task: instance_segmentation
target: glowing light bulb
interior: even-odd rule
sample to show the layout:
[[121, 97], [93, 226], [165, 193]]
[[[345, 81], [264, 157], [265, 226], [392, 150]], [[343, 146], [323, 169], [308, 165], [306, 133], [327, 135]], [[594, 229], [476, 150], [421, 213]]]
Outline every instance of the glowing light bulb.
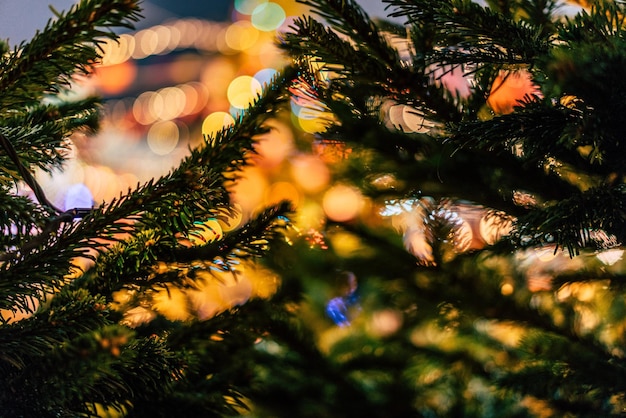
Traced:
[[359, 214], [363, 201], [362, 196], [358, 190], [352, 187], [344, 185], [336, 185], [327, 191], [324, 195], [322, 205], [325, 213], [328, 218], [334, 221], [341, 222], [345, 222], [353, 219]]

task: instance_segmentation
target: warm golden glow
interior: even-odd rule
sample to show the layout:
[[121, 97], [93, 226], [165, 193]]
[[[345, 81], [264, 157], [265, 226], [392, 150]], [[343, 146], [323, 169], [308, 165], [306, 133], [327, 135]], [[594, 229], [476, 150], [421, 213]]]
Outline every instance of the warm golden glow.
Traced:
[[146, 141], [151, 151], [158, 155], [166, 155], [172, 152], [178, 144], [180, 137], [179, 127], [172, 121], [167, 120], [162, 122], [157, 122], [150, 127], [148, 131]]
[[358, 190], [352, 187], [344, 185], [335, 185], [324, 194], [322, 205], [325, 213], [328, 218], [334, 221], [343, 222], [351, 220], [357, 217], [363, 204], [363, 200], [362, 196]]
[[492, 110], [499, 114], [507, 114], [513, 112], [515, 106], [519, 106], [522, 99], [528, 95], [539, 95], [540, 91], [537, 85], [532, 81], [531, 74], [525, 70], [511, 71], [502, 72], [498, 75], [493, 84], [488, 98], [487, 103]]
[[245, 109], [250, 105], [262, 91], [262, 86], [254, 77], [245, 75], [244, 76], [240, 76], [231, 81], [227, 90], [227, 96], [230, 103], [234, 108]]
[[319, 156], [308, 154], [301, 154], [291, 158], [291, 176], [295, 181], [305, 192], [313, 194], [322, 191], [328, 184], [330, 180], [330, 171], [326, 165]]
[[235, 123], [234, 118], [228, 113], [220, 111], [209, 114], [204, 120], [202, 126], [202, 133], [208, 136], [212, 136], [226, 127]]

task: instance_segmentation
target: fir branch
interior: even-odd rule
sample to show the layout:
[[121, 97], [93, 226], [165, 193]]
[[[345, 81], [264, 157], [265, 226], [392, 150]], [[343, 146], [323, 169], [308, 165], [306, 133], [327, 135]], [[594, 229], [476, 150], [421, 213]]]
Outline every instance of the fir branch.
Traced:
[[315, 62], [322, 62], [325, 70], [334, 72], [345, 77], [350, 76], [352, 82], [365, 77], [390, 82], [389, 75], [393, 72], [389, 64], [396, 65], [396, 60], [380, 60], [366, 48], [357, 48], [350, 39], [343, 39], [329, 28], [311, 18], [307, 19], [295, 19], [293, 28], [297, 31], [284, 34], [280, 47], [289, 51], [292, 56], [309, 56]]
[[233, 126], [226, 128], [202, 146], [196, 149], [173, 171], [157, 180], [152, 180], [123, 196], [90, 211], [79, 221], [73, 223], [74, 212], [70, 211], [51, 218], [41, 233], [14, 250], [1, 256], [6, 262], [0, 268], [0, 294], [12, 295], [0, 302], [0, 307], [29, 310], [24, 294], [37, 297], [40, 293], [58, 289], [66, 283], [65, 277], [72, 267], [71, 260], [75, 257], [93, 257], [93, 251], [102, 251], [112, 243], [118, 241], [142, 228], [153, 226], [160, 228], [163, 234], [168, 235], [187, 231], [196, 219], [192, 214], [226, 206], [230, 199], [224, 184], [225, 174], [232, 173], [247, 161], [247, 153], [253, 152], [254, 136], [265, 131], [262, 122], [271, 117], [279, 110], [286, 99], [285, 88], [291, 82], [292, 70], [288, 70], [267, 87], [263, 96], [259, 97], [248, 111]]
[[525, 0], [520, 2], [519, 1], [520, 14], [520, 19], [528, 23], [542, 28], [542, 34], [553, 34], [556, 29], [555, 21], [559, 20], [557, 14], [562, 4], [559, 0]]
[[621, 184], [614, 187], [606, 185], [588, 190], [557, 202], [544, 208], [531, 211], [526, 215], [518, 218], [514, 232], [511, 234], [512, 242], [521, 247], [549, 244], [555, 244], [559, 247], [566, 248], [571, 256], [578, 255], [581, 249], [588, 247], [593, 241], [592, 236], [593, 232], [602, 231], [608, 236], [614, 235], [615, 245], [626, 242], [626, 187]]
[[171, 259], [165, 257], [164, 261], [189, 262], [195, 260], [213, 260], [219, 257], [227, 262], [252, 257], [257, 257], [265, 253], [268, 245], [278, 237], [289, 221], [287, 217], [293, 210], [289, 202], [284, 201], [265, 210], [242, 227], [232, 233], [225, 236], [223, 240], [201, 246], [185, 248], [180, 248], [172, 252]]
[[0, 123], [0, 131], [15, 150], [18, 161], [13, 161], [13, 157], [5, 151], [0, 159], [3, 163], [1, 168], [8, 175], [2, 176], [2, 182], [18, 182], [23, 179], [15, 172], [17, 164], [23, 164], [30, 172], [36, 167], [48, 172], [61, 167], [70, 144], [67, 138], [70, 134], [80, 129], [94, 132], [98, 119], [97, 99], [92, 98], [76, 102], [57, 105], [41, 105], [26, 109], [24, 113], [18, 113], [4, 119]]
[[558, 38], [570, 44], [589, 44], [602, 45], [606, 43], [611, 44], [614, 39], [623, 38], [626, 25], [626, 5], [619, 1], [597, 1], [592, 4], [590, 10], [583, 9], [572, 18], [566, 18], [564, 23], [558, 25]]
[[397, 50], [389, 45], [387, 41], [378, 28], [356, 1], [352, 0], [298, 0], [298, 2], [310, 7], [316, 13], [323, 18], [328, 20], [331, 25], [338, 31], [349, 37], [352, 41], [356, 43], [357, 49], [366, 51], [380, 61], [384, 63], [395, 63], [399, 61], [399, 56]]
[[0, 132], [0, 145], [6, 154], [14, 164], [17, 172], [21, 178], [31, 189], [42, 206], [53, 214], [59, 214], [60, 212], [46, 197], [43, 190], [29, 170], [29, 169], [24, 166], [10, 140]]
[[[18, 391], [23, 388], [29, 389], [18, 394], [14, 393], [11, 399], [7, 399], [2, 405], [10, 410], [20, 411], [19, 416], [91, 416], [96, 416], [94, 408], [95, 403], [120, 410], [132, 404], [133, 400], [143, 400], [159, 396], [170, 390], [173, 382], [181, 377], [182, 356], [171, 352], [165, 345], [163, 340], [157, 337], [144, 338], [131, 340], [132, 332], [119, 326], [110, 326], [89, 334], [83, 334], [73, 340], [66, 340], [48, 356], [27, 369], [7, 383]], [[55, 391], [44, 390], [47, 385], [54, 385]], [[34, 393], [42, 394], [34, 399]]]
[[433, 2], [428, 0], [384, 0], [394, 10], [389, 17], [406, 17], [409, 24], [432, 26], [438, 32], [438, 38], [434, 41], [441, 47], [433, 50], [430, 60], [434, 63], [481, 65], [487, 63], [500, 65], [525, 64], [532, 64], [536, 57], [546, 53], [550, 46], [547, 34], [542, 34], [542, 29], [525, 22], [516, 22], [511, 18], [469, 1], [459, 0], [450, 0]]
[[558, 105], [552, 106], [536, 98], [527, 98], [523, 105], [516, 108], [514, 113], [494, 117], [488, 120], [469, 120], [449, 125], [450, 138], [446, 140], [458, 146], [491, 152], [496, 155], [509, 154], [516, 154], [520, 160], [529, 165], [544, 166], [565, 163], [574, 166], [578, 171], [591, 175], [608, 176], [615, 167], [599, 163], [593, 158], [584, 156], [580, 151], [580, 147], [597, 146], [589, 137], [579, 134], [584, 130], [585, 120], [589, 117], [578, 109]]
[[67, 139], [73, 132], [81, 129], [90, 132], [95, 131], [98, 120], [98, 108], [99, 100], [94, 97], [73, 102], [40, 105], [29, 107], [0, 121], [0, 133], [4, 135], [14, 149], [18, 159], [18, 163], [5, 151], [4, 155], [0, 155], [0, 162], [2, 162], [2, 171], [9, 174], [0, 179], [5, 182], [18, 182], [23, 179], [15, 172], [18, 164], [24, 165], [31, 172], [35, 167], [47, 172], [60, 167], [65, 159], [70, 143]]
[[[289, 52], [296, 61], [308, 60], [322, 63], [323, 67], [320, 71], [330, 74], [333, 91], [356, 100], [361, 96], [374, 97], [378, 96], [391, 97], [400, 102], [421, 102], [429, 95], [429, 106], [436, 102], [434, 94], [441, 94], [426, 85], [423, 69], [410, 67], [399, 58], [397, 49], [387, 46], [395, 52], [382, 56], [378, 56], [365, 46], [356, 47], [353, 39], [342, 39], [331, 29], [309, 17], [307, 20], [299, 19], [294, 21], [295, 33], [284, 33], [280, 46]], [[447, 109], [441, 104], [442, 113], [449, 114], [451, 106]], [[313, 72], [312, 68], [306, 69], [301, 65], [301, 71]], [[316, 83], [320, 86], [321, 80], [317, 78]], [[318, 77], [310, 77], [311, 82]]]
[[85, 332], [93, 331], [101, 327], [112, 323], [105, 308], [105, 302], [103, 297], [93, 297], [84, 290], [69, 291], [65, 290], [55, 296], [49, 305], [42, 308], [33, 316], [15, 323], [5, 324], [0, 328], [0, 344], [3, 348], [0, 357], [0, 369], [5, 377], [27, 367], [36, 362], [38, 357], [43, 357], [68, 339], [73, 339]]
[[21, 44], [11, 53], [0, 56], [0, 89], [3, 93], [0, 97], [0, 114], [5, 114], [7, 110], [13, 107], [37, 103], [45, 93], [55, 93], [68, 84], [75, 73], [87, 74], [90, 66], [102, 56], [98, 46], [108, 38], [113, 39], [117, 36], [109, 29], [115, 27], [133, 28], [133, 23], [139, 19], [138, 1], [132, 0], [85, 0], [72, 7], [69, 12], [57, 14], [57, 20], [48, 22], [42, 32], [38, 32], [30, 42]]
[[[460, 119], [460, 115], [454, 99], [448, 94], [428, 82], [429, 77], [424, 66], [410, 66], [399, 57], [398, 51], [387, 43], [387, 48], [393, 49], [394, 53], [378, 55], [366, 46], [358, 46], [354, 39], [342, 39], [331, 29], [326, 28], [320, 23], [310, 18], [306, 20], [299, 19], [295, 21], [294, 33], [284, 33], [281, 47], [289, 52], [296, 62], [300, 62], [299, 69], [305, 75], [299, 79], [309, 85], [309, 89], [316, 92], [319, 100], [326, 106], [331, 107], [330, 101], [343, 102], [338, 105], [344, 105], [351, 100], [357, 103], [355, 113], [365, 111], [365, 103], [373, 97], [384, 97], [419, 108], [426, 116], [446, 121]], [[323, 63], [323, 68], [319, 70], [303, 64], [307, 60]], [[329, 81], [315, 73], [323, 73], [330, 76]], [[297, 96], [297, 89], [303, 89], [301, 84], [294, 89]], [[377, 109], [370, 109], [368, 113], [375, 113]]]
[[43, 211], [40, 206], [27, 197], [16, 195], [0, 188], [0, 207], [2, 210], [0, 213], [0, 252], [8, 252], [12, 249], [21, 245], [32, 236], [38, 234], [41, 229], [46, 224], [49, 214]]
[[[585, 411], [593, 415], [598, 414], [600, 410], [608, 415], [614, 407], [607, 401], [617, 392], [622, 392], [626, 384], [626, 370], [621, 362], [597, 356], [595, 352], [577, 344], [572, 345], [571, 341], [556, 334], [546, 334], [532, 331], [523, 336], [518, 350], [521, 356], [532, 356], [535, 360], [522, 363], [521, 369], [498, 376], [497, 381], [505, 387], [513, 388], [524, 394], [529, 394], [552, 401], [559, 409], [574, 412]], [[595, 388], [592, 393], [587, 392], [589, 387]], [[554, 393], [560, 393], [557, 398]]]
[[[91, 404], [96, 403], [106, 406], [119, 407], [135, 399], [149, 398], [166, 391], [172, 382], [181, 377], [182, 358], [166, 348], [163, 340], [153, 336], [130, 341], [131, 331], [113, 324], [102, 297], [92, 297], [83, 289], [72, 291], [64, 290], [52, 299], [52, 303], [32, 317], [14, 324], [6, 325], [0, 328], [0, 338], [3, 348], [0, 358], [0, 369], [4, 372], [0, 381], [14, 390], [5, 393], [0, 399], [4, 411], [15, 409], [19, 416], [41, 416], [51, 409], [70, 411], [73, 417], [77, 414], [89, 414]], [[35, 393], [49, 393], [40, 386], [54, 385], [54, 399], [44, 397], [32, 398]], [[20, 390], [28, 385], [29, 390]]]

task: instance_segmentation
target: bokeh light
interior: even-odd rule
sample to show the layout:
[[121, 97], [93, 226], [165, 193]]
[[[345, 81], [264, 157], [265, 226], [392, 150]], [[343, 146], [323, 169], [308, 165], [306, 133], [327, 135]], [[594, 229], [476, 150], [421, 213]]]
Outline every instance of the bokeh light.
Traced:
[[234, 118], [228, 113], [221, 111], [211, 113], [205, 118], [202, 124], [202, 134], [209, 136], [213, 136], [224, 128], [228, 126], [233, 125], [235, 122]]
[[265, 68], [261, 70], [260, 70], [256, 73], [255, 73], [253, 77], [262, 85], [269, 84], [272, 80], [278, 73], [277, 69], [271, 68]]
[[162, 105], [158, 110], [155, 110], [156, 116], [161, 120], [165, 120], [165, 121], [174, 119], [180, 116], [183, 112], [185, 108], [186, 96], [184, 92], [178, 87], [167, 87], [158, 91], [157, 94], [161, 99]]
[[221, 225], [216, 219], [212, 218], [204, 222], [195, 222], [194, 227], [190, 230], [188, 238], [191, 244], [198, 246], [207, 244], [223, 238], [223, 233]]
[[268, 2], [268, 0], [234, 0], [234, 6], [235, 10], [240, 13], [246, 15], [251, 15], [257, 6]]
[[178, 125], [172, 121], [162, 121], [154, 124], [149, 128], [146, 140], [151, 151], [158, 155], [166, 155], [172, 152], [176, 147], [180, 139], [180, 133]]
[[269, 185], [268, 179], [261, 168], [253, 166], [243, 168], [240, 173], [240, 177], [231, 189], [231, 193], [234, 201], [240, 205], [245, 216], [248, 216], [256, 211], [261, 207]]
[[323, 208], [326, 215], [329, 219], [338, 222], [344, 222], [349, 221], [357, 217], [363, 205], [363, 198], [359, 190], [350, 186], [338, 184], [330, 188], [324, 195], [322, 203]]
[[232, 80], [227, 89], [227, 96], [231, 106], [240, 109], [246, 109], [262, 91], [262, 86], [253, 76], [243, 75]]
[[271, 205], [276, 204], [282, 201], [289, 201], [296, 207], [299, 205], [301, 198], [300, 194], [298, 190], [292, 183], [283, 181], [281, 182], [277, 182], [271, 185], [268, 189], [265, 196], [264, 200], [264, 204], [268, 206]]
[[69, 187], [66, 193], [63, 206], [64, 210], [70, 210], [76, 208], [90, 208], [94, 205], [93, 196], [89, 188], [85, 184], [81, 183], [77, 183]]
[[304, 191], [312, 194], [320, 192], [327, 186], [330, 180], [330, 170], [320, 157], [312, 154], [300, 154], [295, 156], [291, 160], [291, 173], [292, 177], [295, 181]]
[[251, 22], [254, 27], [262, 31], [273, 31], [280, 27], [286, 18], [285, 10], [278, 3], [268, 2], [259, 5], [254, 9], [251, 15]]
[[534, 82], [530, 73], [524, 69], [519, 71], [503, 71], [498, 75], [494, 81], [488, 98], [487, 103], [492, 110], [499, 114], [507, 114], [513, 112], [515, 106], [519, 106], [524, 98], [529, 95], [540, 95], [540, 89]]
[[249, 21], [238, 21], [228, 27], [225, 33], [225, 42], [232, 50], [244, 51], [252, 47], [256, 43], [259, 38], [259, 31]]
[[259, 135], [255, 138], [257, 142], [254, 146], [256, 154], [252, 156], [253, 161], [259, 166], [269, 169], [276, 168], [281, 165], [288, 156], [293, 152], [295, 147], [293, 134], [289, 126], [281, 122], [271, 120], [266, 124], [269, 129], [267, 133]]
[[124, 91], [132, 85], [136, 80], [138, 70], [136, 64], [131, 61], [126, 61], [111, 65], [97, 67], [95, 71], [95, 82], [100, 91], [105, 94], [116, 95]]
[[135, 48], [135, 37], [129, 34], [121, 34], [117, 41], [111, 40], [110, 39], [103, 43], [101, 45], [103, 52], [103, 56], [101, 64], [103, 66], [119, 64], [124, 62], [130, 59]]

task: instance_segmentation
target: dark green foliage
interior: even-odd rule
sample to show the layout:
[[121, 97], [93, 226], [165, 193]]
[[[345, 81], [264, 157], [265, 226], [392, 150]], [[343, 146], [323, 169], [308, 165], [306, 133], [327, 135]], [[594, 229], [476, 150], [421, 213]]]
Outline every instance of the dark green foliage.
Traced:
[[[352, 0], [303, 0], [323, 21], [307, 16], [295, 20], [279, 42], [294, 60], [236, 122], [204, 141], [170, 172], [97, 207], [61, 211], [50, 204], [31, 173], [35, 168], [47, 171], [63, 166], [70, 133], [97, 126], [97, 100], [65, 103], [56, 98], [74, 74], [84, 73], [99, 58], [98, 41], [112, 36], [113, 26], [129, 27], [139, 16], [136, 1], [83, 1], [14, 51], [0, 45], [0, 209], [0, 305], [3, 322], [0, 326], [0, 415], [13, 417], [96, 416], [115, 410], [120, 416], [437, 417], [615, 416], [626, 406], [624, 261], [601, 258], [622, 250], [626, 235], [623, 121], [625, 107], [623, 2], [601, 1], [574, 17], [559, 17], [560, 2], [535, 0], [487, 1], [488, 7], [466, 0], [385, 0], [391, 21], [374, 21]], [[265, 209], [222, 239], [191, 246], [184, 243], [199, 222], [233, 215], [228, 189], [255, 150], [255, 137], [268, 131], [266, 121], [280, 112], [291, 98], [330, 122], [314, 139], [320, 144], [344, 144], [350, 155], [332, 166], [336, 180], [358, 186], [374, 210], [349, 222], [327, 222], [320, 234], [325, 244], [311, 244], [305, 232], [288, 229], [292, 209], [287, 201]], [[262, 257], [266, 267], [280, 273], [282, 286], [270, 300], [253, 300], [204, 320], [172, 321], [159, 314], [131, 329], [125, 311], [116, 309], [116, 294], [128, 291], [127, 309], [143, 307], [157, 291], [194, 290], [211, 274], [234, 274], [238, 263]], [[501, 115], [488, 102], [494, 80], [522, 71], [531, 75], [537, 89], [517, 98], [512, 111]], [[471, 78], [471, 94], [445, 85], [448, 76]], [[16, 195], [15, 183], [30, 185], [38, 202]], [[503, 228], [492, 236], [478, 235], [484, 222]], [[390, 118], [390, 107], [401, 107], [407, 119]], [[82, 272], [75, 264], [78, 256], [93, 263]]]
[[[600, 0], [574, 17], [559, 16], [563, 2], [523, 0], [487, 1], [488, 6], [465, 0], [382, 0], [392, 21], [372, 21], [355, 1], [307, 0], [306, 4], [322, 19], [301, 18], [283, 38], [281, 46], [301, 69], [295, 96], [314, 111], [331, 113], [328, 128], [315, 139], [332, 144], [345, 144], [351, 152], [344, 162], [333, 167], [337, 178], [359, 187], [375, 206], [396, 210], [400, 227], [386, 231], [375, 213], [343, 224], [330, 224], [325, 231], [330, 242], [341, 233], [359, 240], [360, 249], [338, 257], [316, 252], [302, 268], [282, 267], [283, 275], [303, 284], [305, 294], [325, 294], [307, 305], [319, 318], [333, 293], [319, 278], [337, 275], [334, 265], [358, 277], [358, 312], [348, 310], [350, 330], [344, 333], [317, 325], [310, 332], [317, 332], [331, 368], [339, 368], [342, 378], [369, 394], [367, 407], [373, 417], [385, 409], [389, 416], [611, 416], [623, 413], [625, 374], [622, 332], [623, 323], [623, 261], [599, 262], [606, 250], [622, 251], [626, 235], [625, 222], [623, 113], [624, 99], [624, 3]], [[506, 78], [519, 72], [530, 74], [537, 88], [515, 98], [513, 111], [502, 114], [488, 102], [496, 77]], [[463, 221], [476, 222], [476, 218], [512, 228], [504, 234], [481, 242], [476, 224], [468, 237]], [[362, 416], [363, 399], [350, 404], [354, 408], [346, 414], [344, 399], [317, 406], [323, 416]], [[408, 122], [390, 116], [390, 107], [404, 105], [423, 125], [409, 129]], [[378, 315], [390, 315], [398, 328], [381, 335], [375, 333]], [[470, 95], [446, 86], [449, 75], [472, 85]], [[283, 396], [306, 399], [307, 388], [290, 384]], [[582, 297], [582, 289], [590, 290], [595, 296]], [[393, 232], [404, 235], [401, 243]], [[385, 178], [387, 186], [375, 180]]]
[[[150, 326], [133, 329], [122, 322], [123, 314], [112, 308], [113, 293], [122, 290], [140, 292], [172, 287], [194, 287], [193, 269], [233, 269], [241, 260], [262, 256], [288, 225], [292, 210], [287, 201], [268, 208], [239, 228], [226, 234], [224, 240], [191, 247], [182, 243], [196, 224], [211, 218], [224, 219], [233, 214], [227, 187], [254, 151], [255, 137], [267, 131], [265, 122], [283, 108], [293, 70], [287, 68], [234, 124], [202, 142], [170, 173], [148, 182], [94, 208], [72, 208], [64, 212], [50, 204], [33, 175], [35, 169], [46, 171], [62, 167], [72, 132], [97, 128], [98, 101], [94, 99], [66, 102], [58, 98], [76, 74], [87, 74], [100, 56], [99, 44], [114, 36], [114, 27], [130, 27], [139, 17], [139, 2], [130, 0], [99, 1], [86, 0], [49, 22], [33, 39], [0, 56], [0, 167], [0, 227], [2, 234], [0, 249], [0, 383], [5, 389], [0, 397], [0, 415], [8, 417], [63, 417], [96, 416], [107, 410], [131, 416], [174, 416], [187, 411], [190, 416], [222, 415], [244, 406], [238, 386], [245, 386], [250, 377], [234, 378], [249, 366], [248, 361], [238, 362], [235, 356], [246, 357], [267, 326], [261, 315], [258, 326], [252, 326], [256, 314], [225, 313], [212, 321], [169, 322], [158, 318]], [[30, 186], [38, 202], [18, 195], [15, 184]], [[227, 332], [235, 338], [220, 344], [210, 336]], [[271, 310], [271, 301], [252, 303], [248, 309]], [[163, 270], [156, 267], [169, 262], [188, 267]], [[77, 259], [91, 260], [84, 272], [78, 266]]]

